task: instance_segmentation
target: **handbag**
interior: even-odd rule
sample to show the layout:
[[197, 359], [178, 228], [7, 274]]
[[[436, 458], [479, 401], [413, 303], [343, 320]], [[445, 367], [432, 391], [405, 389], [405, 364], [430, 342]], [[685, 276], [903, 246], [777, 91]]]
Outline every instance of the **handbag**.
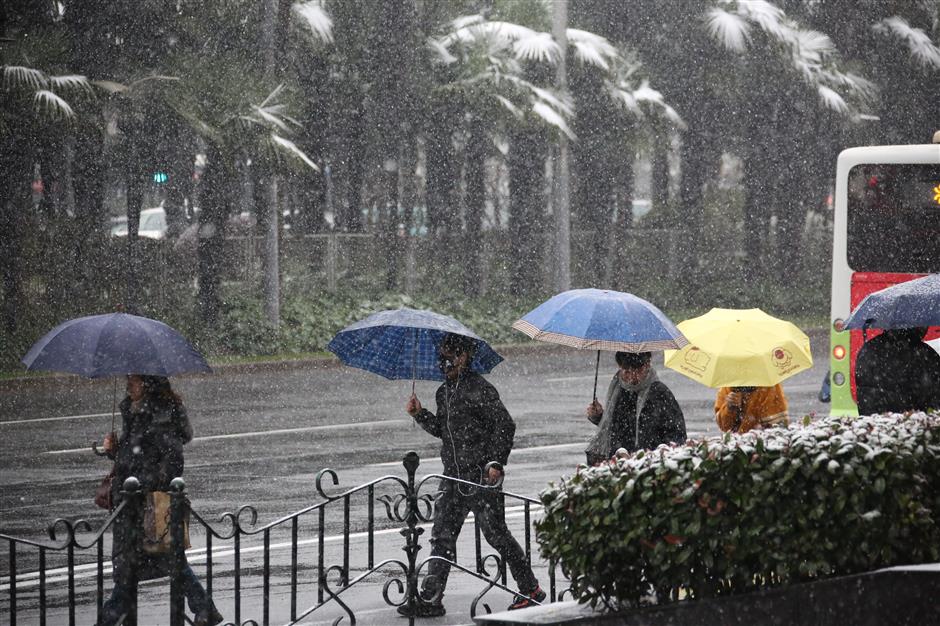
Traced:
[[112, 493], [111, 495], [112, 482], [115, 475], [113, 467], [110, 472], [105, 476], [95, 490], [94, 502], [97, 507], [111, 511], [112, 507]]
[[[170, 513], [171, 493], [163, 491], [151, 491], [146, 494], [144, 513], [144, 534], [142, 543], [144, 552], [151, 554], [167, 554], [172, 553]], [[191, 547], [189, 535], [189, 509], [187, 505], [183, 518], [183, 548], [187, 549]]]

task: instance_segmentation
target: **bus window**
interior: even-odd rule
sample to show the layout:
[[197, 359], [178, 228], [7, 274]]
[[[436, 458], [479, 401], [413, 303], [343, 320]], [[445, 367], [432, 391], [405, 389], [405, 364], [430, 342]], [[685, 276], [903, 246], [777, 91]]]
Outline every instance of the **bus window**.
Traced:
[[930, 273], [940, 266], [940, 164], [865, 164], [853, 167], [848, 174], [847, 199], [847, 253], [849, 266], [856, 272]]

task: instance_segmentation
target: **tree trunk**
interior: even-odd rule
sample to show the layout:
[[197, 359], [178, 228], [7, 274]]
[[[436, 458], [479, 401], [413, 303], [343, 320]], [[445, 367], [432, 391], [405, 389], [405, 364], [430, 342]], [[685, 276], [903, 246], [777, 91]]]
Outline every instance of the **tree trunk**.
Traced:
[[202, 181], [202, 194], [203, 206], [199, 216], [199, 227], [197, 248], [198, 260], [198, 309], [200, 320], [207, 327], [217, 322], [221, 307], [221, 296], [219, 292], [224, 249], [224, 231], [230, 203], [229, 188], [233, 177], [228, 176], [229, 164], [224, 162], [222, 154], [217, 148], [211, 147], [207, 150], [207, 162]]
[[507, 167], [509, 171], [509, 238], [510, 250], [506, 251], [512, 265], [511, 291], [514, 296], [525, 296], [541, 293], [546, 283], [545, 266], [542, 261], [545, 243], [545, 172], [548, 144], [540, 129], [522, 128], [510, 131], [509, 151], [507, 157]]
[[683, 137], [680, 153], [681, 163], [681, 176], [679, 217], [679, 227], [689, 234], [688, 238], [689, 244], [680, 262], [680, 281], [687, 290], [695, 292], [699, 285], [700, 271], [700, 259], [703, 252], [698, 234], [704, 226], [705, 209], [704, 204], [704, 194], [705, 184], [712, 178], [714, 162], [713, 153], [715, 149], [699, 125], [690, 124]]
[[428, 220], [430, 230], [436, 237], [459, 230], [458, 196], [459, 170], [453, 143], [453, 131], [458, 123], [454, 106], [448, 101], [442, 100], [432, 104], [428, 118], [426, 129], [426, 179]]
[[262, 287], [265, 318], [272, 327], [277, 327], [279, 323], [280, 283], [279, 276], [279, 245], [280, 213], [278, 199], [278, 182], [267, 163], [258, 162], [256, 166], [253, 184], [254, 200], [263, 241], [261, 258], [262, 264]]
[[478, 295], [481, 286], [480, 273], [485, 269], [481, 266], [482, 238], [482, 223], [485, 212], [485, 186], [486, 132], [481, 119], [475, 115], [470, 121], [468, 130], [465, 169], [466, 184], [465, 221], [465, 235], [459, 248], [463, 250], [461, 262], [464, 292]]
[[652, 209], [661, 221], [662, 225], [669, 227], [674, 227], [674, 219], [669, 202], [670, 181], [669, 170], [669, 155], [668, 138], [664, 138], [654, 146], [653, 150], [651, 180], [651, 197]]
[[139, 247], [139, 228], [141, 211], [143, 199], [145, 171], [142, 164], [136, 157], [137, 152], [132, 149], [125, 178], [126, 190], [128, 234], [126, 244], [125, 283], [125, 292], [123, 304], [124, 311], [131, 314], [138, 314], [140, 305], [140, 278], [142, 270]]
[[[571, 286], [570, 267], [570, 230], [568, 137], [559, 131], [558, 137], [555, 167], [553, 201], [555, 230], [554, 235], [555, 266], [554, 287], [559, 292], [568, 290]], [[567, 0], [555, 0], [553, 16], [553, 37], [561, 50], [556, 68], [555, 86], [558, 93], [567, 94], [567, 76], [566, 63], [567, 41]]]
[[399, 220], [405, 220], [404, 215], [400, 214], [401, 209], [399, 199], [399, 164], [397, 158], [388, 158], [383, 165], [384, 209], [383, 242], [384, 257], [386, 274], [385, 286], [387, 291], [392, 291], [398, 286], [399, 264], [402, 240], [405, 232], [399, 232]]

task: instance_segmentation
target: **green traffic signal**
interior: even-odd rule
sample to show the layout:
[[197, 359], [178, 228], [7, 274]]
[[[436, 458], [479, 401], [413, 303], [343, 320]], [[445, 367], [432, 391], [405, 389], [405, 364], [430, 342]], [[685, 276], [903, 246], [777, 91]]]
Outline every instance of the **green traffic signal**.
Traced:
[[168, 182], [168, 175], [164, 172], [158, 171], [153, 174], [153, 179], [154, 183], [158, 184], [162, 184]]

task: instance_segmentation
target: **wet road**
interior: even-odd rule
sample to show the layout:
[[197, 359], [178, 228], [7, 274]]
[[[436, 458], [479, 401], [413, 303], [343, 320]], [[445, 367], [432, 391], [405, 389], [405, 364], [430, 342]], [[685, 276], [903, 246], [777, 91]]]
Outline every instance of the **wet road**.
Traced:
[[[252, 503], [268, 520], [310, 504], [315, 495], [313, 477], [324, 467], [335, 468], [343, 485], [349, 486], [389, 471], [401, 472], [398, 463], [406, 451], [413, 449], [429, 462], [438, 455], [438, 442], [412, 423], [403, 408], [411, 386], [410, 381], [391, 381], [329, 362], [285, 366], [281, 368], [227, 369], [212, 375], [174, 378], [174, 387], [185, 399], [197, 437], [186, 448], [186, 485], [196, 508], [214, 516], [245, 503]], [[45, 523], [58, 517], [104, 519], [92, 503], [94, 488], [108, 469], [107, 461], [90, 453], [90, 444], [109, 430], [113, 382], [66, 378], [0, 383], [0, 529], [5, 533], [41, 537]], [[594, 354], [540, 345], [527, 350], [512, 349], [506, 361], [489, 375], [517, 424], [515, 449], [508, 468], [507, 489], [534, 496], [548, 481], [570, 472], [594, 428], [582, 415], [592, 395]], [[673, 390], [684, 412], [690, 437], [718, 433], [711, 414], [714, 392], [662, 367], [660, 356], [653, 359], [662, 380]], [[827, 365], [818, 353], [816, 366], [784, 383], [793, 416], [829, 410], [815, 398]], [[615, 368], [611, 354], [603, 353], [599, 389], [604, 390]], [[435, 383], [418, 381], [417, 394], [433, 411]], [[814, 337], [814, 345], [825, 353], [825, 345]], [[423, 471], [438, 467], [425, 464]]]
[[[439, 471], [438, 441], [413, 425], [403, 408], [412, 386], [409, 381], [390, 381], [329, 362], [224, 369], [212, 375], [174, 378], [175, 389], [183, 395], [197, 436], [186, 448], [186, 482], [194, 510], [223, 532], [228, 526], [219, 515], [251, 503], [259, 513], [256, 528], [318, 501], [314, 480], [319, 469], [335, 468], [341, 483], [327, 491], [349, 488], [387, 474], [404, 476], [400, 458], [412, 448], [423, 458], [418, 477]], [[106, 515], [92, 503], [94, 489], [109, 467], [107, 460], [92, 455], [89, 444], [109, 429], [114, 382], [62, 378], [0, 383], [0, 532], [47, 542], [46, 525], [56, 518], [85, 518], [97, 529]], [[594, 428], [583, 416], [594, 381], [594, 354], [540, 345], [531, 348], [506, 350], [508, 359], [489, 375], [517, 424], [515, 446], [508, 466], [505, 490], [531, 497], [583, 460], [583, 449]], [[690, 437], [719, 433], [712, 416], [713, 391], [661, 367], [662, 356], [653, 358], [661, 379], [671, 388], [684, 412]], [[813, 337], [818, 365], [784, 383], [793, 416], [829, 410], [815, 398], [826, 367], [824, 342]], [[272, 530], [273, 622], [287, 621], [288, 525]], [[306, 515], [300, 523], [301, 606], [309, 606], [316, 599], [316, 515]], [[373, 574], [353, 596], [357, 617], [364, 623], [386, 624], [395, 614], [382, 600], [381, 586], [393, 573]], [[243, 541], [243, 597], [245, 616], [257, 616], [260, 597], [259, 581], [260, 537]], [[230, 542], [218, 542], [214, 550], [216, 601], [230, 619], [234, 613], [233, 564]], [[480, 589], [480, 583], [466, 576], [456, 579], [448, 595], [448, 615], [428, 624], [469, 623], [468, 606]], [[79, 557], [76, 599], [79, 623], [94, 622], [95, 580], [91, 554]], [[48, 553], [50, 620], [63, 621], [68, 610], [63, 588], [64, 554]], [[37, 567], [35, 550], [19, 553], [21, 614], [30, 620], [36, 619], [37, 591], [29, 573]], [[338, 501], [324, 517], [326, 565], [342, 562], [342, 504]], [[349, 518], [354, 536], [351, 565], [353, 575], [365, 571], [363, 536], [367, 501], [354, 497]], [[166, 582], [154, 581], [141, 587], [144, 623], [162, 623], [166, 615]], [[376, 510], [376, 559], [402, 557], [398, 527]], [[205, 577], [205, 536], [196, 525], [189, 557], [200, 577]], [[507, 503], [509, 528], [522, 541], [525, 526], [519, 501]], [[328, 623], [340, 613], [331, 603], [303, 623]], [[603, 392], [615, 368], [611, 354], [604, 353], [599, 387]], [[435, 383], [418, 382], [417, 394], [433, 411]], [[458, 552], [471, 559], [473, 533], [464, 532]], [[503, 607], [513, 599], [503, 591], [490, 601]], [[0, 573], [9, 573], [9, 555], [0, 551]], [[539, 579], [547, 580], [544, 563], [535, 564]], [[0, 599], [9, 589], [0, 583]]]

